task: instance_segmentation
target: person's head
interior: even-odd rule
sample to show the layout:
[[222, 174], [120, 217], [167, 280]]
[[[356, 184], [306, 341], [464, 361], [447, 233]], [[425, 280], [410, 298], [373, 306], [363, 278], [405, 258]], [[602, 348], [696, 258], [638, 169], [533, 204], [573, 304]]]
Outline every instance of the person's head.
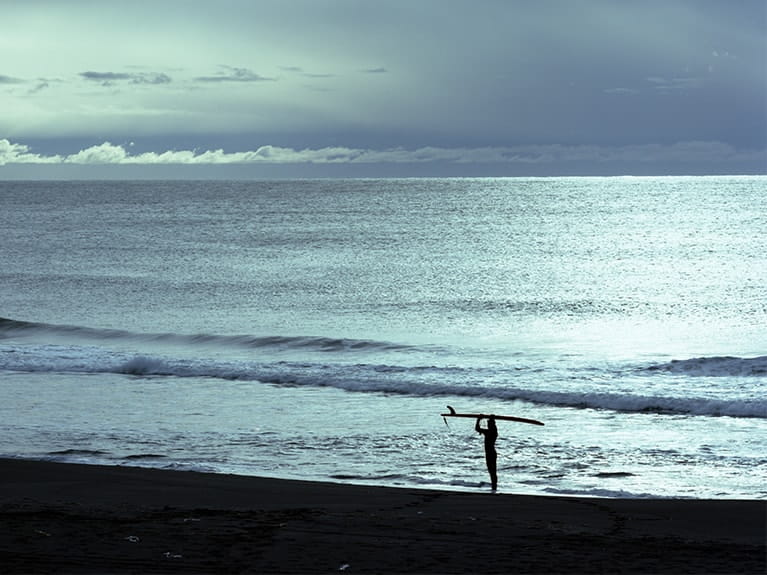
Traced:
[[491, 428], [496, 428], [496, 425], [495, 416], [491, 415], [488, 420], [488, 427]]

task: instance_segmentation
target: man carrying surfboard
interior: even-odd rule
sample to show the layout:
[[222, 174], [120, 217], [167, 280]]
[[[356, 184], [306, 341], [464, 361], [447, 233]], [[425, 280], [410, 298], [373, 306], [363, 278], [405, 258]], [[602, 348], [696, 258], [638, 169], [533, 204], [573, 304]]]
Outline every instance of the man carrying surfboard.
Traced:
[[498, 437], [498, 433], [494, 415], [490, 415], [488, 418], [487, 428], [482, 428], [480, 425], [481, 420], [487, 416], [481, 415], [476, 419], [475, 430], [484, 437], [484, 447], [487, 467], [491, 480], [491, 487], [494, 492], [497, 488], [497, 453], [495, 449], [495, 443]]
[[[447, 417], [468, 418], [476, 418], [475, 430], [484, 436], [484, 444], [487, 467], [491, 478], [492, 489], [496, 491], [497, 485], [497, 477], [496, 468], [497, 454], [495, 449], [495, 445], [498, 435], [496, 424], [496, 420], [521, 422], [540, 426], [544, 426], [543, 422], [537, 420], [512, 416], [502, 415], [490, 415], [471, 413], [458, 413], [453, 407], [448, 405], [449, 413], [441, 413], [447, 425]], [[488, 419], [488, 423], [487, 428], [483, 428], [479, 425], [482, 419]]]

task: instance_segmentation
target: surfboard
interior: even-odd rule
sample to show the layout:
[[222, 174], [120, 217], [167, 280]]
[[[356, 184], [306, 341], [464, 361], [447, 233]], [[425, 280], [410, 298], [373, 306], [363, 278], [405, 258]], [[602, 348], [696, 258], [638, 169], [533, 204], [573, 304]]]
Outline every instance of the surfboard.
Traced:
[[[442, 413], [441, 416], [446, 417], [459, 417], [476, 419], [481, 417], [488, 418], [491, 414], [461, 413], [457, 413], [454, 408], [448, 405], [447, 407], [451, 413]], [[493, 415], [496, 420], [512, 421], [542, 426], [545, 424], [537, 420], [511, 416], [499, 415]]]

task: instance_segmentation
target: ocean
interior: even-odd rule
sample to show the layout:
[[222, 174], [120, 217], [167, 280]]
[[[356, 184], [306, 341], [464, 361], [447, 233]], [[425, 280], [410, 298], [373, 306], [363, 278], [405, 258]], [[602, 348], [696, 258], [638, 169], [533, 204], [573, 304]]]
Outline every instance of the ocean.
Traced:
[[767, 498], [767, 176], [717, 177], [493, 178], [236, 181], [107, 181], [0, 182], [0, 457], [196, 470], [312, 480], [472, 491], [490, 490], [481, 439], [472, 419], [442, 418], [448, 404], [460, 412], [503, 414], [540, 420], [545, 426], [499, 421], [498, 470], [500, 492], [614, 497]]

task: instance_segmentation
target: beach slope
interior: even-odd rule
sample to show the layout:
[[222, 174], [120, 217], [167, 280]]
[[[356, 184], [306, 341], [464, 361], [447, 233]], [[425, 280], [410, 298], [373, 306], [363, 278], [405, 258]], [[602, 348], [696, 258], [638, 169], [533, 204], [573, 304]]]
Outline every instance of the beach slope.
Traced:
[[3, 573], [467, 573], [766, 573], [766, 501], [704, 500], [635, 500], [530, 496], [373, 487], [136, 468], [81, 465], [0, 459], [0, 566]]

